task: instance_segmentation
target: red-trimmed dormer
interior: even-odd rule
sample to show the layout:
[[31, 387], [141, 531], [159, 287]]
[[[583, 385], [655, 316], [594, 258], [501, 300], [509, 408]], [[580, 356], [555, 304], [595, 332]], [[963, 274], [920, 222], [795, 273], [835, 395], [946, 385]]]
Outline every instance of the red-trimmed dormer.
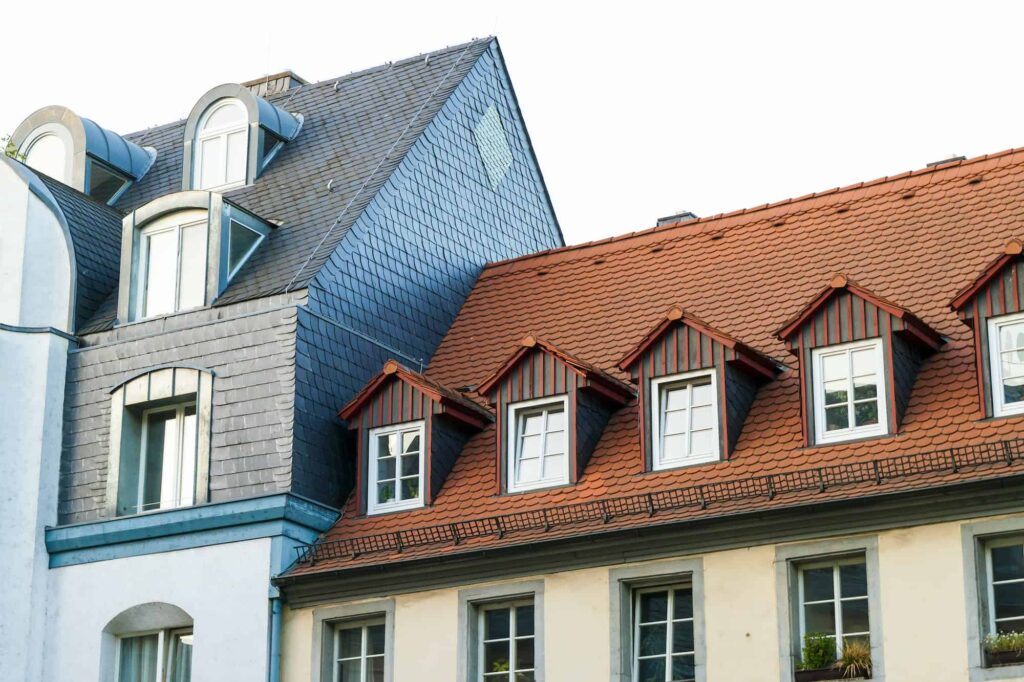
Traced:
[[1022, 241], [1012, 239], [1004, 248], [1002, 253], [986, 266], [976, 279], [956, 296], [950, 305], [962, 321], [973, 329], [974, 347], [980, 412], [985, 417], [998, 417], [1024, 414], [1024, 262]]
[[479, 385], [477, 392], [494, 405], [497, 419], [497, 477], [500, 492], [519, 492], [574, 483], [579, 480], [611, 414], [634, 396], [632, 388], [598, 368], [531, 335], [522, 340], [520, 346], [505, 363]]
[[911, 312], [859, 286], [841, 274], [833, 277], [825, 288], [779, 330], [778, 337], [789, 345], [790, 351], [799, 359], [803, 434], [806, 444], [825, 444], [897, 433], [899, 429], [919, 370], [924, 360], [942, 345], [943, 338]]
[[641, 444], [646, 470], [658, 470], [716, 461], [729, 457], [738, 441], [747, 414], [760, 386], [775, 377], [777, 369], [773, 361], [745, 344], [695, 318], [679, 307], [672, 307], [665, 316], [620, 362], [619, 368], [628, 372], [639, 387], [639, 405]]
[[462, 395], [402, 366], [394, 360], [388, 360], [381, 371], [339, 413], [339, 417], [347, 422], [350, 429], [358, 430], [356, 492], [360, 513], [375, 514], [412, 509], [432, 504], [460, 452], [470, 436], [492, 420], [490, 412]]

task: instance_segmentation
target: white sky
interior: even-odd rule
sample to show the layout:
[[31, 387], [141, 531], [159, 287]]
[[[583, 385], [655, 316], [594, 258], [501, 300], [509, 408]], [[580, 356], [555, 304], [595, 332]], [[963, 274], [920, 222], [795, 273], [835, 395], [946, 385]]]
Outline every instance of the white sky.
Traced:
[[657, 217], [685, 208], [704, 216], [901, 172], [955, 154], [972, 156], [1024, 145], [1024, 92], [1019, 74], [1024, 63], [1024, 3], [954, 2], [616, 2], [616, 11], [597, 11], [603, 3], [518, 0], [445, 0], [398, 2], [134, 1], [87, 0], [69, 3], [10, 2], [4, 7], [0, 57], [8, 84], [0, 102], [0, 133], [9, 134], [30, 112], [46, 104], [63, 104], [115, 131], [127, 132], [185, 117], [198, 96], [218, 83], [245, 80], [289, 68], [309, 80], [320, 80], [493, 33], [499, 37], [539, 160], [569, 244], [651, 227]]

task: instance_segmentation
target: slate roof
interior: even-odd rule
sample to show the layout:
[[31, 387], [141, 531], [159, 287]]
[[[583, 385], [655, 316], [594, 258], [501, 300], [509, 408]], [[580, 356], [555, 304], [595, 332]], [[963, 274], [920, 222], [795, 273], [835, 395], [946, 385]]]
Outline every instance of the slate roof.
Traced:
[[[629, 377], [616, 365], [676, 305], [787, 368], [760, 389], [730, 460], [668, 471], [643, 472], [636, 400], [613, 414], [577, 485], [511, 495], [496, 495], [495, 424], [470, 439], [431, 508], [379, 516], [360, 516], [350, 499], [339, 522], [325, 534], [323, 546], [405, 530], [412, 536], [430, 527], [515, 513], [550, 513], [577, 520], [540, 531], [484, 533], [470, 541], [429, 543], [397, 553], [384, 541], [381, 551], [351, 554], [324, 552], [317, 562], [296, 564], [292, 576], [535, 542], [545, 538], [656, 524], [668, 521], [869, 495], [1022, 473], [1020, 459], [999, 463], [999, 451], [1022, 454], [1005, 443], [1020, 434], [1024, 417], [980, 419], [972, 331], [958, 319], [948, 303], [977, 277], [1010, 240], [1024, 235], [1024, 150], [1016, 149], [752, 208], [488, 265], [425, 373], [450, 386], [476, 385], [505, 362], [525, 333], [535, 333], [624, 381]], [[878, 296], [908, 309], [947, 340], [921, 367], [900, 431], [891, 437], [807, 447], [802, 443], [799, 380], [795, 360], [776, 333], [839, 271]], [[653, 495], [700, 485], [758, 491], [740, 500], [668, 512], [604, 518], [587, 517], [580, 511], [621, 497]], [[836, 485], [774, 496], [763, 493], [767, 475], [809, 479], [820, 466], [867, 471], [882, 464], [907, 473], [902, 461], [939, 463], [907, 477]], [[971, 466], [955, 467], [957, 454], [982, 451], [996, 455]]]
[[[493, 40], [489, 37], [314, 84], [307, 84], [267, 97], [268, 101], [291, 113], [303, 114], [304, 123], [296, 139], [284, 146], [253, 184], [225, 192], [225, 197], [265, 219], [280, 223], [213, 305], [218, 306], [303, 288], [315, 275], [436, 113]], [[127, 212], [161, 196], [181, 190], [184, 120], [124, 136], [138, 145], [155, 147], [159, 155], [152, 169], [118, 201], [117, 207]], [[116, 316], [117, 291], [113, 290], [85, 331], [97, 331], [111, 327]]]
[[66, 219], [74, 247], [76, 274], [75, 327], [79, 327], [86, 323], [103, 303], [111, 290], [116, 289], [119, 276], [119, 256], [121, 241], [122, 217], [119, 212], [56, 180], [36, 171], [31, 170], [49, 190], [58, 204]]

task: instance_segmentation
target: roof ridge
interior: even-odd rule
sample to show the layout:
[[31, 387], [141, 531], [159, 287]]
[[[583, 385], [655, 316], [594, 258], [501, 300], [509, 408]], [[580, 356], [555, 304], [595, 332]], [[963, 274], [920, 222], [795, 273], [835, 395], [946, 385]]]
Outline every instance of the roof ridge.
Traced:
[[586, 250], [595, 247], [649, 236], [656, 233], [667, 233], [673, 236], [685, 236], [702, 232], [716, 221], [762, 212], [867, 188], [874, 188], [901, 180], [939, 173], [1024, 152], [1024, 147], [1013, 147], [1001, 151], [965, 159], [961, 159], [864, 181], [776, 201], [661, 226], [655, 226], [605, 238], [540, 251], [504, 260], [487, 263], [481, 273], [481, 277], [488, 275], [490, 271], [546, 256]]

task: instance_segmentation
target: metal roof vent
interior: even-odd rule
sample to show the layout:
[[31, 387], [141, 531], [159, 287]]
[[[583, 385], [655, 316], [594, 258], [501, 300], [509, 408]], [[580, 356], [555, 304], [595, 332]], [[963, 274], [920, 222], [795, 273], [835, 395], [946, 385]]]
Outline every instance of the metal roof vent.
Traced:
[[696, 220], [699, 217], [691, 211], [683, 210], [671, 215], [663, 217], [657, 219], [657, 225], [658, 227]]
[[240, 85], [247, 88], [253, 94], [259, 97], [267, 97], [299, 87], [309, 82], [291, 71], [287, 70], [282, 72], [265, 76], [241, 83]]

